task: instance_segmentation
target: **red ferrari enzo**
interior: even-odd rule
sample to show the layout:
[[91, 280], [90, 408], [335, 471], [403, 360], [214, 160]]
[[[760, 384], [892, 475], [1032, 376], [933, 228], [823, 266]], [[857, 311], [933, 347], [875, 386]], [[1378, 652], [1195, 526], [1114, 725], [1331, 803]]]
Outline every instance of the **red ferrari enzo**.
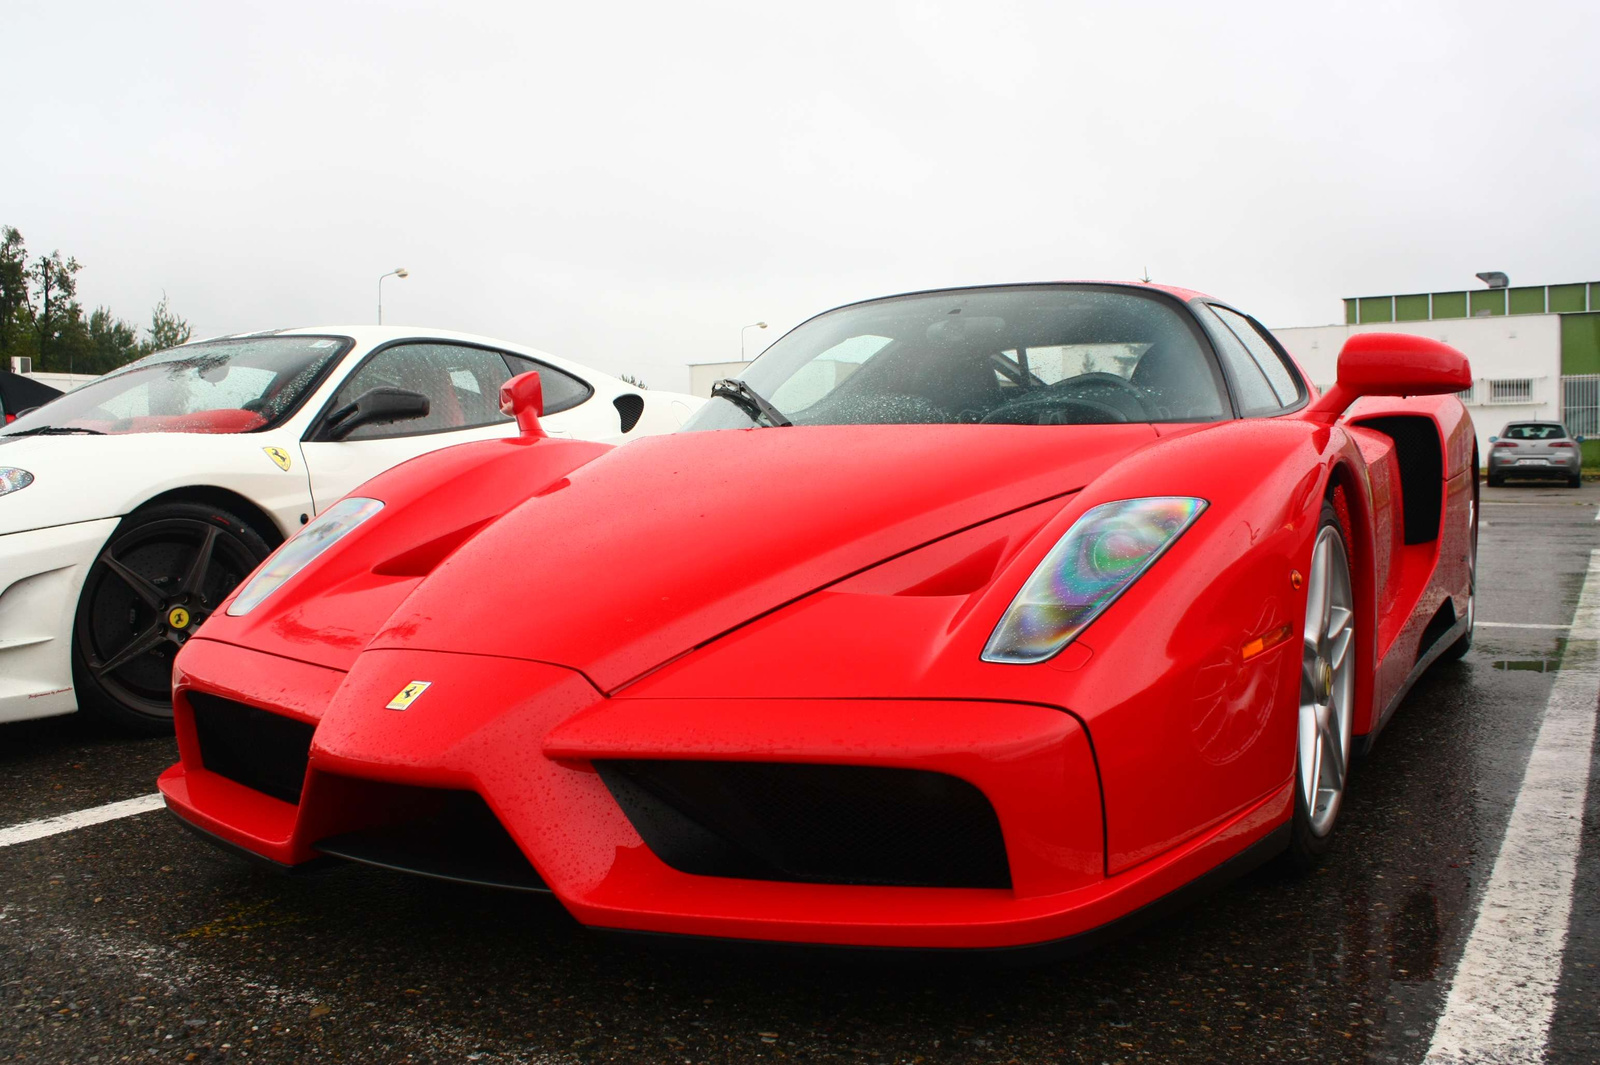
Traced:
[[1472, 638], [1477, 462], [1470, 419], [1453, 394], [1472, 380], [1461, 353], [1424, 337], [1354, 335], [1339, 356], [1338, 383], [1320, 395], [1266, 329], [1241, 312], [1196, 292], [1138, 284], [1002, 285], [917, 293], [849, 305], [812, 318], [782, 338], [676, 433], [615, 447], [543, 436], [537, 378], [516, 378], [501, 396], [524, 428], [521, 437], [466, 444], [406, 462], [327, 509], [270, 557], [178, 655], [175, 706], [181, 761], [159, 780], [170, 810], [202, 835], [289, 868], [342, 859], [466, 882], [550, 892], [583, 924], [606, 929], [839, 945], [975, 948], [1084, 943], [1195, 887], [1281, 852], [1304, 865], [1328, 847], [1353, 765], [1430, 663], [1463, 654]]

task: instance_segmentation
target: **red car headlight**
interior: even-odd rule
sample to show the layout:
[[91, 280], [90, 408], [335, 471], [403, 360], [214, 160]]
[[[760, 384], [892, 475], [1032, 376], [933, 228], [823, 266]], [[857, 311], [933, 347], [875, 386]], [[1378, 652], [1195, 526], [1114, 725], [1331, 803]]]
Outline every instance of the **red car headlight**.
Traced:
[[385, 504], [379, 500], [352, 496], [339, 501], [302, 528], [271, 555], [242, 588], [225, 613], [230, 616], [245, 615], [355, 528], [380, 511]]
[[1057, 654], [1136, 581], [1199, 516], [1208, 505], [1205, 500], [1191, 497], [1149, 497], [1100, 504], [1083, 514], [1039, 564], [1001, 618], [980, 657], [986, 662], [1021, 664], [1042, 662]]

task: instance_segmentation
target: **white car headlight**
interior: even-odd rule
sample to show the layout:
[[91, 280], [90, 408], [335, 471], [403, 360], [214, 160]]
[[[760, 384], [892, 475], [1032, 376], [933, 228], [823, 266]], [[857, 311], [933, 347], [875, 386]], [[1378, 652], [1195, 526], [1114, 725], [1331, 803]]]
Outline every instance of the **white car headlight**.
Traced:
[[0, 496], [21, 490], [26, 487], [34, 481], [34, 475], [30, 472], [19, 468], [4, 466], [0, 466]]
[[1207, 505], [1205, 500], [1187, 497], [1153, 497], [1102, 503], [1083, 514], [1035, 569], [994, 630], [980, 658], [986, 662], [1021, 664], [1043, 662], [1059, 652], [1132, 585], [1198, 517]]
[[228, 616], [241, 616], [246, 614], [351, 531], [380, 511], [384, 505], [380, 500], [350, 496], [338, 502], [319, 515], [281, 546], [268, 561], [247, 583], [227, 609]]

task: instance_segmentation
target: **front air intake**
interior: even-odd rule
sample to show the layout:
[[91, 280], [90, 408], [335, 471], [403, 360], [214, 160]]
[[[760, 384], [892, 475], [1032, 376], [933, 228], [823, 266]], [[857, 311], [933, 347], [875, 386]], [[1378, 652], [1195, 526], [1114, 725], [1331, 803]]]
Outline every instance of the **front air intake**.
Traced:
[[670, 760], [596, 760], [600, 776], [650, 850], [671, 868], [696, 875], [813, 883], [1009, 889], [1011, 883], [1002, 832], [992, 805], [977, 787], [953, 776], [925, 770], [869, 766]]
[[523, 891], [548, 891], [548, 887], [482, 797], [473, 792], [427, 788], [338, 778], [339, 798], [343, 808], [380, 814], [380, 823], [319, 840], [313, 848], [325, 855], [435, 879]]
[[283, 801], [298, 804], [306, 773], [314, 725], [209, 693], [190, 691], [185, 695], [193, 713], [202, 764], [206, 770]]

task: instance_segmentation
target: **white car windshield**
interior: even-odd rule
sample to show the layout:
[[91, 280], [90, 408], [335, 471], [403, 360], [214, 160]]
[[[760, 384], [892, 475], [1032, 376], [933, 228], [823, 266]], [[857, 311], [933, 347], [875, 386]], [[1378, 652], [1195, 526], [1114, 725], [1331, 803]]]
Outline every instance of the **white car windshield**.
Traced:
[[1222, 378], [1192, 317], [1173, 301], [1139, 292], [1106, 287], [1060, 285], [955, 290], [911, 295], [844, 307], [808, 321], [779, 340], [741, 374], [742, 383], [721, 385], [707, 404], [684, 426], [686, 430], [743, 428], [762, 423], [806, 425], [942, 423], [1046, 426], [1132, 422], [1218, 420], [1229, 413]]
[[6, 427], [5, 435], [53, 433], [121, 434], [158, 432], [239, 434], [269, 428], [294, 412], [331, 363], [352, 345], [348, 338], [280, 335], [203, 342], [157, 352], [86, 384], [25, 415]]

